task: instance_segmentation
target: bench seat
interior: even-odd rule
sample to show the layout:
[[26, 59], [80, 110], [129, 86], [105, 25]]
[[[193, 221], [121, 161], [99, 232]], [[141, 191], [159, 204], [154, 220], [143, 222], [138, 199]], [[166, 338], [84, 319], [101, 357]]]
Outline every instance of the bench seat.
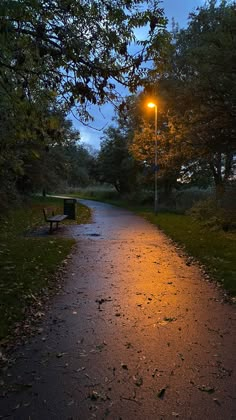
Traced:
[[57, 215], [53, 216], [47, 217], [47, 220], [45, 221], [50, 222], [60, 222], [67, 218], [67, 215]]
[[64, 214], [62, 215], [57, 215], [51, 214], [53, 215], [48, 216], [48, 209], [44, 208], [43, 210], [44, 216], [46, 222], [50, 223], [50, 233], [52, 233], [53, 227], [53, 223], [57, 224], [56, 225], [56, 230], [58, 227], [59, 223], [66, 219], [68, 216]]

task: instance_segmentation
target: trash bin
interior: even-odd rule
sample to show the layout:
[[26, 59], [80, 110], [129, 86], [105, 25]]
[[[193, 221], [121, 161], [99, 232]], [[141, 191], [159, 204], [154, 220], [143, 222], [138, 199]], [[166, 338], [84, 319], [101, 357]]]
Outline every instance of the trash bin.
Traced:
[[76, 206], [77, 200], [75, 199], [64, 199], [64, 214], [68, 216], [68, 219], [76, 219]]

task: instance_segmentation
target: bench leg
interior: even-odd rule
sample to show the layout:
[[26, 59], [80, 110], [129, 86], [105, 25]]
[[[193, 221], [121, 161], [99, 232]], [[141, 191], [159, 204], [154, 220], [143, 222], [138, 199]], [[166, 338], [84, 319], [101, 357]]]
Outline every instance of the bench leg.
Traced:
[[53, 231], [53, 223], [57, 224], [56, 225], [55, 229], [58, 229], [59, 225], [60, 222], [56, 221], [50, 221], [50, 233], [54, 232]]

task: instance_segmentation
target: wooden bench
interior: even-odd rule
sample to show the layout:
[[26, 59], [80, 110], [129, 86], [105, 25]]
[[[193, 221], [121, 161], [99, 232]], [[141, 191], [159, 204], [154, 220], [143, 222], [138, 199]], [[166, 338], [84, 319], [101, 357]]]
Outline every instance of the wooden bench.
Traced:
[[55, 215], [53, 211], [51, 215], [49, 217], [48, 212], [49, 209], [45, 208], [43, 208], [44, 217], [46, 222], [50, 223], [50, 233], [52, 233], [53, 229], [53, 224], [56, 224], [56, 230], [58, 227], [59, 223], [66, 219], [69, 216], [62, 214], [64, 215]]

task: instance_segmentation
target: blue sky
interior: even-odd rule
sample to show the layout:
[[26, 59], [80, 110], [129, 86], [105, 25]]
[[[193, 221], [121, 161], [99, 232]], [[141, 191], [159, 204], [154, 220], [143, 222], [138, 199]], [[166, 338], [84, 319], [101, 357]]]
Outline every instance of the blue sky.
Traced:
[[[94, 118], [94, 121], [89, 124], [94, 128], [87, 127], [81, 124], [72, 117], [70, 116], [76, 129], [79, 129], [81, 136], [82, 142], [91, 146], [96, 149], [99, 149], [100, 141], [102, 134], [102, 129], [112, 123], [112, 117], [114, 114], [111, 104], [105, 104], [100, 110], [94, 106], [91, 110]], [[196, 9], [196, 7], [203, 5], [206, 2], [203, 0], [164, 0], [159, 4], [164, 8], [165, 14], [169, 21], [170, 26], [173, 17], [180, 27], [186, 26], [188, 18], [189, 13]], [[127, 96], [127, 91], [123, 90], [122, 93], [122, 88], [118, 90], [123, 94]]]

